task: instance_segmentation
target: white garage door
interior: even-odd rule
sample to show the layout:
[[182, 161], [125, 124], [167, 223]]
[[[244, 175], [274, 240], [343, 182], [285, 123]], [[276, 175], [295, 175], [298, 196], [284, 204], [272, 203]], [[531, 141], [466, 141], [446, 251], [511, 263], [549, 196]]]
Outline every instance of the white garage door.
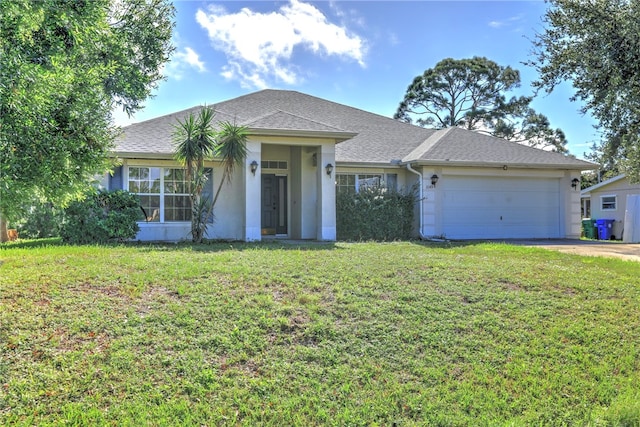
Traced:
[[445, 236], [452, 239], [519, 238], [560, 238], [560, 214], [559, 179], [543, 178], [511, 178], [489, 177], [451, 176], [447, 175], [441, 178], [437, 186], [437, 191], [442, 192], [442, 223]]

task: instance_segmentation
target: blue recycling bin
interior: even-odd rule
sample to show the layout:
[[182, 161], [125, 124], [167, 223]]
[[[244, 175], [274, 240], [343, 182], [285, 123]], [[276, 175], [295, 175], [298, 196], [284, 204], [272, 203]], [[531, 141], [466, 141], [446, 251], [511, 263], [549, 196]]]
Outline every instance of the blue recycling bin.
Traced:
[[610, 240], [612, 235], [612, 229], [614, 220], [610, 219], [596, 219], [596, 225], [598, 232], [598, 240]]

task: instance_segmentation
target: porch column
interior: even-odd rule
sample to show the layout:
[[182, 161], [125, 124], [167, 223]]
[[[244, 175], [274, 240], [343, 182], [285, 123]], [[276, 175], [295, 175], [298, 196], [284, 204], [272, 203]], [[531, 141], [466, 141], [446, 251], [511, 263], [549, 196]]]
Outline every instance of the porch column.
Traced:
[[[245, 221], [244, 240], [248, 242], [261, 240], [261, 142], [248, 141], [246, 146], [247, 148], [247, 156], [244, 163], [245, 199], [244, 213]], [[254, 160], [259, 164], [255, 174], [251, 172], [251, 164]]]
[[[335, 187], [335, 175], [337, 170], [335, 160], [335, 144], [322, 144], [318, 151], [317, 174], [317, 240], [326, 241], [336, 241], [336, 210]], [[333, 169], [330, 175], [327, 174], [326, 169], [327, 164], [331, 164]]]
[[565, 178], [560, 180], [560, 187], [561, 199], [565, 201], [561, 206], [561, 218], [564, 218], [564, 221], [560, 223], [560, 236], [565, 238], [574, 239], [579, 239], [581, 235], [581, 228], [582, 230], [581, 219], [580, 187], [572, 188], [572, 179], [576, 178], [580, 180], [580, 172], [572, 172], [565, 172]]

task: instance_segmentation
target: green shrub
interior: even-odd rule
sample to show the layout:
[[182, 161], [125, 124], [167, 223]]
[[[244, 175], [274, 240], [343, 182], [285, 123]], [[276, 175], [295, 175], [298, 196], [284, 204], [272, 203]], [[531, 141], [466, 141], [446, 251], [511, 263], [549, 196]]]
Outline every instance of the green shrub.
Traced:
[[124, 190], [104, 191], [91, 192], [82, 200], [71, 203], [64, 211], [64, 221], [62, 225], [60, 234], [64, 242], [76, 244], [95, 243], [105, 243], [113, 241], [124, 241], [134, 238], [139, 230], [137, 221], [140, 215], [140, 206], [138, 198], [134, 195]]
[[63, 213], [61, 209], [57, 208], [51, 203], [47, 202], [35, 201], [30, 206], [26, 206], [24, 210], [25, 214], [20, 220], [16, 221], [16, 227], [21, 238], [32, 239], [39, 239], [53, 237], [58, 237], [60, 234], [60, 229], [63, 218]]
[[405, 240], [411, 238], [412, 234], [414, 215], [414, 209], [417, 199], [415, 187], [402, 191], [393, 191], [381, 186], [362, 189], [357, 193], [339, 192], [336, 197], [337, 236], [339, 240], [350, 240], [354, 241], [371, 240], [382, 241]]

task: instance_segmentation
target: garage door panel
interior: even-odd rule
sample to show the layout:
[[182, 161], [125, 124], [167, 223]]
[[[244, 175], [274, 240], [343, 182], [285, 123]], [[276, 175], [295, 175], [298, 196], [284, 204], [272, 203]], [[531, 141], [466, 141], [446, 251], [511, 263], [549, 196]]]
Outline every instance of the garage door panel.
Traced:
[[440, 182], [438, 187], [441, 192], [443, 211], [442, 221], [444, 233], [449, 238], [471, 239], [484, 238], [550, 238], [559, 237], [559, 214], [560, 210], [559, 193], [559, 179], [471, 177], [465, 176], [445, 176]]

